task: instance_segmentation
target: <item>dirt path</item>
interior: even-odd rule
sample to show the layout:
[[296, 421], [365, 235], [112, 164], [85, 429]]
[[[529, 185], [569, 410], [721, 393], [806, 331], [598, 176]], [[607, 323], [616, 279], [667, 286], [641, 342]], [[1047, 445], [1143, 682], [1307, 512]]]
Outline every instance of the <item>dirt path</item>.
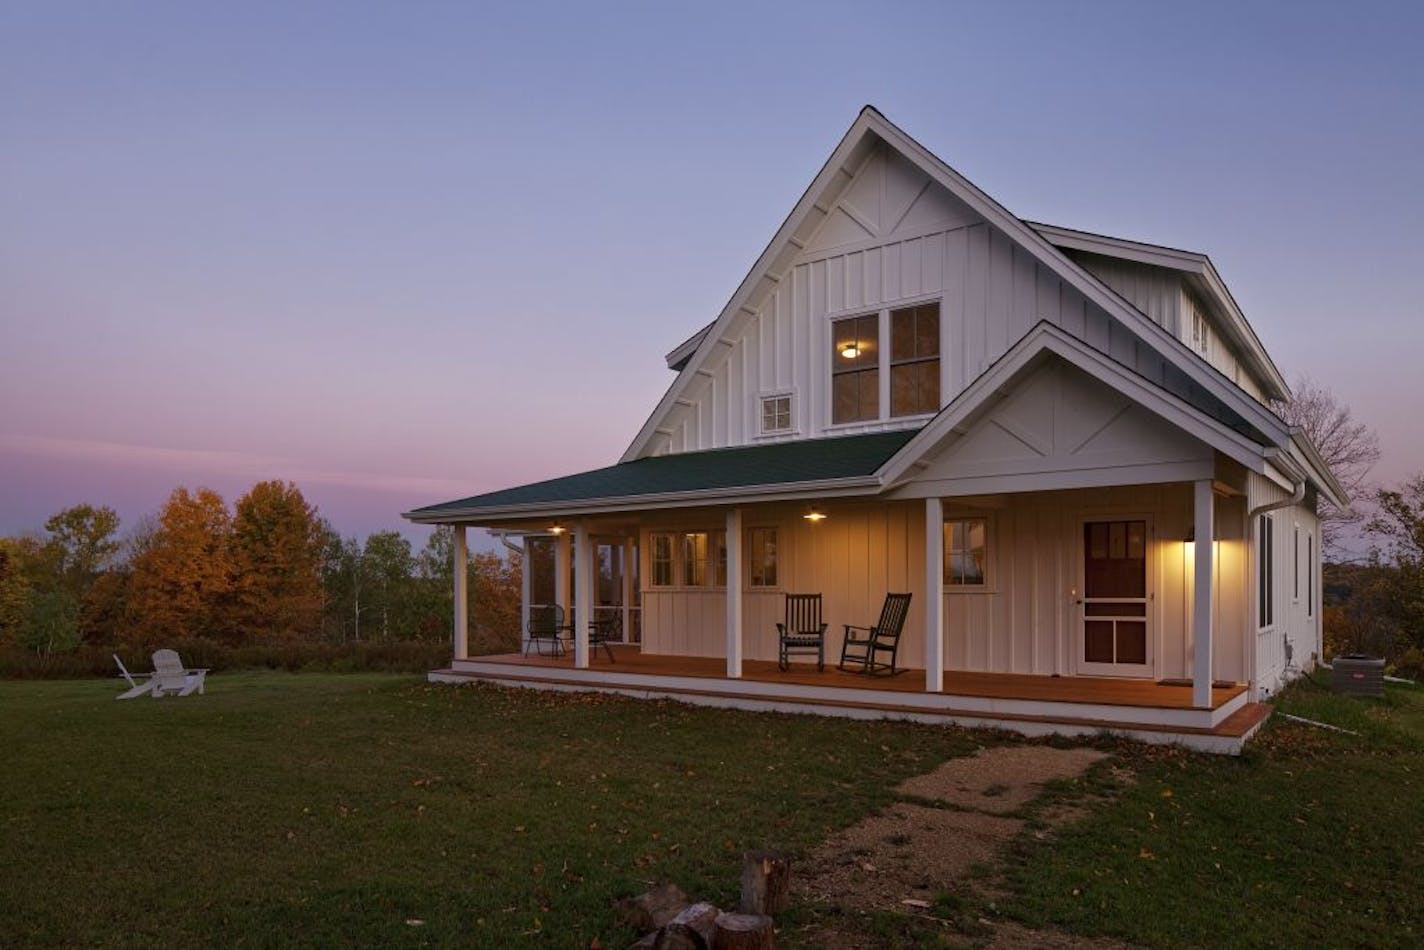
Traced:
[[[934, 771], [905, 781], [896, 791], [907, 799], [839, 833], [811, 855], [795, 873], [795, 902], [826, 910], [825, 918], [849, 925], [856, 915], [874, 910], [934, 917], [955, 916], [963, 895], [982, 891], [992, 877], [1003, 849], [1024, 829], [1024, 809], [1043, 795], [1047, 782], [1077, 778], [1108, 754], [1088, 748], [1061, 749], [1044, 746], [1009, 746], [982, 750], [976, 755], [947, 761]], [[1084, 939], [1057, 932], [1034, 931], [1007, 921], [974, 920], [968, 934], [961, 929], [958, 935], [986, 947], [1118, 947], [1117, 943]], [[830, 924], [808, 936], [807, 945], [877, 947], [877, 939], [856, 933], [854, 927]], [[1078, 817], [1074, 809], [1057, 809], [1040, 817], [1059, 825]]]

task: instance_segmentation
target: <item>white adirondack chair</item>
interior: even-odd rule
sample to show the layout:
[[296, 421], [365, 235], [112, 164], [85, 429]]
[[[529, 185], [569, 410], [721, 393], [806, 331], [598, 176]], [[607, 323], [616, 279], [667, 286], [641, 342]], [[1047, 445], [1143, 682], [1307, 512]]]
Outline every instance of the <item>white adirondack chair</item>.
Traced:
[[185, 668], [177, 652], [170, 649], [160, 649], [153, 654], [154, 671], [145, 683], [136, 683], [116, 654], [114, 658], [132, 688], [116, 698], [127, 699], [146, 694], [158, 698], [166, 694], [185, 696], [205, 693], [205, 676], [209, 670], [205, 668]]

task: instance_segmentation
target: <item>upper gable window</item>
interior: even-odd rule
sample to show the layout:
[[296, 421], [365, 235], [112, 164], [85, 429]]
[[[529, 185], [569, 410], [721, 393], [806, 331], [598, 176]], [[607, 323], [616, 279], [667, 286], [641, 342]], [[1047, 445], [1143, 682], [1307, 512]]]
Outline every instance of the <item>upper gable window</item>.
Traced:
[[792, 427], [791, 418], [791, 410], [792, 396], [788, 394], [780, 394], [771, 396], [763, 397], [761, 401], [761, 433], [766, 434], [790, 431]]
[[879, 313], [834, 321], [832, 325], [832, 423], [840, 423], [879, 419]]
[[1210, 359], [1210, 331], [1209, 324], [1204, 315], [1198, 310], [1193, 307], [1191, 325], [1191, 335], [1190, 344], [1192, 348], [1204, 358]]
[[940, 407], [940, 311], [938, 302], [898, 310], [891, 312], [890, 413], [891, 417], [937, 412]]

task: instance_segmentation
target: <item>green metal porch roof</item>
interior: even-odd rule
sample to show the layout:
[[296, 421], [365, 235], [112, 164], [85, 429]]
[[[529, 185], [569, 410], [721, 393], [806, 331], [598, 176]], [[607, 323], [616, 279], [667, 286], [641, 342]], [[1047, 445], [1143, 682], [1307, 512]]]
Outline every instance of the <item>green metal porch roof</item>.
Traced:
[[918, 428], [898, 431], [796, 441], [648, 457], [595, 470], [423, 507], [406, 514], [419, 521], [431, 516], [467, 516], [497, 509], [638, 497], [871, 476], [918, 432]]

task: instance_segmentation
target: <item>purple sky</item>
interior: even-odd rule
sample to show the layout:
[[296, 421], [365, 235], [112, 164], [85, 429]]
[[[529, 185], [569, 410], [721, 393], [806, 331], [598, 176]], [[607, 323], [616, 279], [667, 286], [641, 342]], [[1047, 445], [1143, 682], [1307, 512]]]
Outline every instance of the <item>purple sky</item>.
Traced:
[[862, 105], [870, 102], [1021, 217], [1209, 252], [1288, 379], [1307, 372], [1331, 387], [1382, 435], [1386, 482], [1424, 469], [1419, 417], [1424, 201], [1424, 65], [1421, 5], [1113, 4], [580, 4], [572, 9], [532, 2], [492, 13], [473, 4], [77, 4], [40, 0], [0, 7], [0, 534], [36, 528], [57, 508], [83, 501], [112, 504], [130, 525], [178, 484], [213, 486], [230, 500], [259, 478], [293, 478], [344, 534], [396, 527], [405, 508], [615, 462], [671, 378], [660, 357], [718, 311]]

